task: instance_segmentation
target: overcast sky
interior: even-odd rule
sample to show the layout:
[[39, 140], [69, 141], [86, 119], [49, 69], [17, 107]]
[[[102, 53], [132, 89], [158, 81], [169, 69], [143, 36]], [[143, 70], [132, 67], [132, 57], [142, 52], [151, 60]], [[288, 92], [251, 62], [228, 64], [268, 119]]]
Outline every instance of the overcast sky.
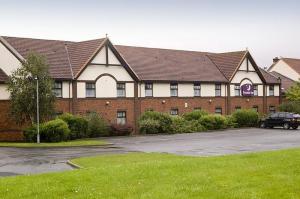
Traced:
[[258, 65], [262, 67], [269, 66], [272, 62], [272, 58], [276, 56], [291, 57], [300, 57], [300, 2], [295, 0], [253, 0], [249, 1], [237, 0], [138, 0], [28, 0], [24, 1], [18, 0], [0, 0], [0, 35], [24, 37], [69, 40], [79, 41], [103, 37], [107, 33], [114, 44], [118, 44], [177, 49], [218, 52], [233, 51], [249, 49]]

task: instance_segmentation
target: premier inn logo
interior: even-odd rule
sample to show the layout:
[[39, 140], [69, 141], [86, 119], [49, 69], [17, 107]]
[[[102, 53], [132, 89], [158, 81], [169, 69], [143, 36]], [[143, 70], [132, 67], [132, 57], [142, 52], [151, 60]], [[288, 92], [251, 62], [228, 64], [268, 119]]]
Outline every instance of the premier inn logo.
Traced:
[[242, 96], [253, 96], [254, 94], [254, 89], [252, 84], [245, 84], [241, 86]]

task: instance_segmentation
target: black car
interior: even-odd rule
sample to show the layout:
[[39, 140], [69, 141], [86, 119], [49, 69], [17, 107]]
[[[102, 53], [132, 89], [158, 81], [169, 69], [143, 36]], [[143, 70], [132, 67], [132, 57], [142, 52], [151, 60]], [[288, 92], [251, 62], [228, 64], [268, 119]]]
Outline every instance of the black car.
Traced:
[[284, 127], [282, 128], [287, 129], [293, 128], [291, 129], [297, 129], [300, 124], [300, 115], [298, 114], [291, 113], [285, 112], [278, 112], [276, 113], [270, 114], [269, 116], [265, 118], [260, 121], [260, 127], [263, 128]]

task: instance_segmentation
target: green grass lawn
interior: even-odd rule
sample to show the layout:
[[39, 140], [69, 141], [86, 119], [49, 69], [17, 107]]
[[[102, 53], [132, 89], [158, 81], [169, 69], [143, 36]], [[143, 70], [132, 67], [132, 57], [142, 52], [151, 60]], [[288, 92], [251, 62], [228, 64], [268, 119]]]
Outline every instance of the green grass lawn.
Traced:
[[147, 154], [137, 153], [122, 155], [111, 155], [76, 159], [72, 161], [84, 167], [83, 169], [57, 173], [28, 176], [21, 176], [4, 178], [0, 178], [0, 198], [41, 198], [45, 199], [62, 198], [67, 198], [72, 199], [81, 198], [90, 199], [94, 198], [107, 199], [119, 198], [134, 199], [146, 198], [153, 199], [179, 199], [192, 198], [215, 199], [251, 199], [293, 199], [300, 198], [300, 149], [249, 154], [214, 157], [187, 157], [163, 154]]
[[0, 142], [0, 147], [24, 147], [28, 148], [37, 147], [67, 147], [86, 146], [99, 146], [107, 144], [105, 141], [97, 139], [80, 139], [78, 140], [74, 140], [65, 142], [51, 143], [39, 143], [41, 144], [33, 143], [14, 142]]

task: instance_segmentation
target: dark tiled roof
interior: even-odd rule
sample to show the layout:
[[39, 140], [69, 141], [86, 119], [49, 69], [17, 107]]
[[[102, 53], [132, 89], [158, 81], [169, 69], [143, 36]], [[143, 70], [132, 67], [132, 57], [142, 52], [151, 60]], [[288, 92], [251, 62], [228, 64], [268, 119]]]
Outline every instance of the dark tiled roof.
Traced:
[[300, 74], [300, 59], [288, 58], [283, 58], [281, 59], [285, 62], [299, 74]]
[[280, 77], [281, 81], [281, 83], [282, 91], [284, 92], [292, 86], [295, 82], [295, 81], [274, 71], [271, 72], [274, 76], [279, 77]]
[[71, 79], [72, 77], [67, 53], [65, 47], [68, 44], [72, 44], [72, 42], [53, 40], [47, 40], [35, 39], [25, 38], [7, 37], [3, 37], [11, 46], [21, 54], [24, 59], [30, 52], [35, 52], [43, 55], [46, 57], [49, 68], [49, 72], [51, 77], [61, 79], [59, 78], [66, 79]]
[[210, 58], [222, 72], [228, 80], [229, 79], [230, 79], [239, 65], [242, 59], [245, 55], [248, 52], [246, 51], [236, 51], [238, 52], [219, 53], [218, 54], [214, 53], [209, 53], [208, 55]]
[[72, 69], [74, 76], [86, 62], [93, 54], [102, 42], [105, 39], [99, 39], [87, 41], [79, 42], [73, 42], [67, 41], [36, 39], [26, 38], [6, 37], [2, 37], [14, 48], [15, 48], [25, 59], [29, 52], [35, 52], [43, 55], [47, 58], [47, 62], [49, 65], [49, 72], [52, 77], [58, 79], [72, 79]]
[[8, 81], [8, 77], [4, 71], [0, 68], [0, 82], [3, 83], [7, 81]]
[[259, 68], [260, 71], [266, 81], [266, 83], [272, 84], [276, 84], [280, 83], [277, 77], [272, 74], [261, 68]]
[[173, 81], [196, 81], [219, 82], [227, 82], [227, 80], [212, 61], [207, 57], [206, 53], [190, 51], [174, 50], [153, 48], [137, 47], [116, 45], [115, 47], [141, 80]]

